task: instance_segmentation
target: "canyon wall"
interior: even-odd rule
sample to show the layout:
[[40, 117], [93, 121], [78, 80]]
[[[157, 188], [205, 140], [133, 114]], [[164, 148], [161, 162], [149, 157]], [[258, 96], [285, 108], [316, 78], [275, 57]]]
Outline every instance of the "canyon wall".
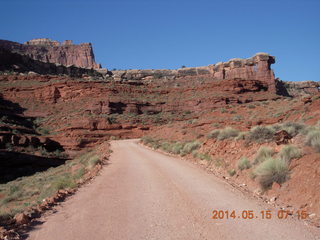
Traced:
[[102, 74], [93, 69], [88, 69], [72, 66], [66, 67], [68, 66], [59, 65], [35, 60], [25, 55], [21, 55], [2, 48], [0, 48], [0, 71], [6, 72], [5, 71], [21, 73], [27, 73], [32, 72], [45, 75], [45, 74], [56, 75], [67, 75], [73, 77], [79, 77], [90, 76], [99, 78], [103, 78]]
[[98, 65], [95, 61], [94, 55], [91, 43], [82, 43], [78, 45], [73, 44], [71, 40], [67, 40], [62, 43], [45, 38], [39, 39], [34, 39], [27, 42], [23, 44], [18, 43], [4, 40], [0, 40], [0, 47], [9, 50], [9, 51], [23, 55], [26, 55], [35, 60], [50, 63], [60, 64], [65, 66], [69, 66], [73, 65], [77, 67], [86, 68], [100, 69], [101, 67], [99, 63]]
[[186, 68], [182, 68], [175, 70], [134, 70], [112, 71], [114, 80], [147, 80], [160, 79], [171, 80], [184, 77], [197, 76], [209, 80], [209, 79], [216, 80], [258, 80], [268, 85], [268, 90], [275, 92], [275, 79], [273, 71], [270, 66], [275, 62], [275, 58], [266, 53], [258, 53], [254, 56], [247, 59], [238, 59], [240, 58], [232, 59], [227, 62], [219, 62], [219, 63], [203, 67]]

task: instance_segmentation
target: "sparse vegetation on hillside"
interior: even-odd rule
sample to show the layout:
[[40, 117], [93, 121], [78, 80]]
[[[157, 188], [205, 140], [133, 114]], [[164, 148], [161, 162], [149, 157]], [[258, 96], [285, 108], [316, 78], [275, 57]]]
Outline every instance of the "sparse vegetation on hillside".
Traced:
[[246, 137], [246, 139], [247, 141], [261, 143], [270, 141], [273, 138], [275, 131], [268, 127], [262, 126], [257, 126], [251, 129]]
[[91, 169], [100, 161], [99, 157], [92, 151], [73, 160], [68, 161], [64, 164], [54, 168], [51, 168], [45, 171], [37, 173], [31, 176], [21, 177], [8, 183], [0, 184], [0, 191], [3, 196], [0, 202], [0, 219], [5, 219], [13, 216], [17, 213], [24, 211], [25, 207], [34, 206], [40, 204], [44, 198], [53, 196], [59, 189], [70, 189], [74, 188], [78, 185], [78, 181]]
[[151, 138], [152, 137], [146, 136], [141, 139], [141, 140], [144, 144], [155, 149], [159, 148], [166, 152], [175, 154], [179, 154], [183, 156], [184, 156], [191, 153], [196, 150], [202, 145], [199, 141], [184, 142], [177, 142], [179, 141], [171, 142], [163, 141]]
[[239, 130], [230, 127], [226, 127], [225, 129], [214, 130], [208, 134], [208, 138], [218, 138], [216, 139], [221, 140], [233, 138], [237, 137], [239, 134]]

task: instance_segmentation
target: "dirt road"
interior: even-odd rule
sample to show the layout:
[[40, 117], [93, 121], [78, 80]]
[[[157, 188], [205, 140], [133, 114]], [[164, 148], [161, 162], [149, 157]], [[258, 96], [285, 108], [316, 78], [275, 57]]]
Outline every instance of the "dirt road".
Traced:
[[[267, 206], [247, 197], [227, 184], [190, 163], [152, 151], [138, 144], [136, 140], [112, 141], [112, 153], [110, 163], [93, 182], [80, 189], [77, 194], [63, 204], [63, 206], [58, 208], [58, 212], [48, 217], [42, 225], [38, 225], [30, 234], [28, 239], [37, 240], [103, 240], [113, 240], [174, 239], [188, 240], [209, 239], [239, 239], [244, 240], [255, 239], [266, 239], [270, 240], [283, 239], [297, 240], [310, 239], [320, 239], [318, 230], [305, 225], [302, 221], [293, 219], [285, 220], [277, 220], [274, 211], [272, 219], [261, 219], [261, 211], [267, 210]], [[212, 219], [212, 212], [214, 210], [235, 210], [237, 215], [235, 219], [228, 219], [216, 220]], [[244, 210], [253, 210], [257, 218], [251, 220], [238, 218]]]

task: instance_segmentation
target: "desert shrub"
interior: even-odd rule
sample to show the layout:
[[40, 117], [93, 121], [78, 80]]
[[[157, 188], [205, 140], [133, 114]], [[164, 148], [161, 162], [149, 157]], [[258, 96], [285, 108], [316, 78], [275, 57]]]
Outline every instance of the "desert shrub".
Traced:
[[238, 169], [240, 170], [249, 169], [251, 166], [251, 164], [249, 160], [247, 159], [249, 158], [243, 157], [242, 157], [238, 160], [237, 165]]
[[247, 133], [245, 132], [240, 132], [236, 138], [234, 139], [237, 140], [245, 140], [247, 135]]
[[258, 151], [256, 156], [255, 157], [253, 161], [253, 164], [256, 164], [261, 163], [267, 159], [268, 158], [272, 157], [273, 153], [274, 155], [274, 150], [269, 147], [262, 146]]
[[141, 138], [141, 141], [145, 144], [147, 145], [154, 141], [151, 137], [147, 136], [145, 136]]
[[255, 106], [251, 104], [249, 105], [248, 106], [249, 109], [254, 109], [255, 107]]
[[306, 127], [304, 124], [292, 122], [285, 122], [287, 123], [277, 124], [270, 126], [271, 129], [275, 131], [285, 130], [287, 132], [292, 136], [295, 136], [299, 134], [299, 133], [303, 133]]
[[200, 148], [201, 144], [200, 142], [196, 141], [191, 141], [193, 142], [189, 142], [184, 145], [182, 151], [181, 149], [181, 154], [184, 155], [189, 154], [193, 151], [199, 148]]
[[170, 152], [171, 148], [171, 146], [169, 142], [162, 142], [160, 146], [160, 147], [163, 151]]
[[208, 138], [217, 138], [220, 133], [220, 131], [221, 130], [217, 129], [212, 131], [208, 134]]
[[228, 127], [226, 128], [221, 130], [217, 138], [218, 140], [222, 140], [232, 138], [237, 137], [239, 133], [239, 130], [234, 129], [230, 127]]
[[288, 163], [285, 161], [281, 159], [276, 159], [269, 157], [263, 162], [255, 169], [254, 173], [259, 183], [263, 189], [267, 189], [271, 187], [274, 181], [280, 184], [284, 182], [288, 179], [289, 172]]
[[279, 154], [279, 157], [283, 160], [287, 161], [289, 163], [292, 159], [299, 158], [302, 156], [301, 151], [299, 148], [293, 145], [285, 145], [281, 150]]
[[320, 130], [312, 130], [311, 132], [310, 130], [306, 137], [306, 145], [313, 147], [317, 152], [320, 152]]
[[180, 154], [184, 146], [182, 143], [178, 142], [177, 142], [173, 144], [171, 148], [171, 151], [169, 151], [175, 154]]
[[228, 172], [229, 176], [231, 176], [231, 177], [235, 175], [236, 174], [236, 170], [234, 169], [229, 169]]
[[248, 134], [247, 138], [245, 138], [249, 141], [252, 141], [260, 143], [267, 142], [273, 139], [274, 133], [275, 132], [273, 129], [263, 126], [257, 126], [253, 128], [252, 128]]
[[196, 158], [203, 160], [211, 161], [212, 160], [211, 156], [207, 153], [199, 153], [198, 151], [194, 150], [192, 153], [193, 157]]
[[239, 130], [231, 128], [232, 127], [226, 127], [225, 129], [215, 130], [214, 130], [208, 134], [208, 138], [217, 138], [218, 140], [222, 140], [226, 139], [233, 138], [237, 137], [239, 134]]
[[152, 148], [157, 149], [161, 147], [161, 144], [159, 140], [155, 139], [152, 138], [148, 136], [143, 136], [145, 137], [142, 137], [140, 141], [146, 145]]

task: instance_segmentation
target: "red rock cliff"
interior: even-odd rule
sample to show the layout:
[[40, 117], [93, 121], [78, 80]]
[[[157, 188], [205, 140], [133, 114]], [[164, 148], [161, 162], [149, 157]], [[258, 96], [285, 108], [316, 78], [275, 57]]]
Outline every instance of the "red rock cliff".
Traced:
[[275, 80], [274, 73], [270, 66], [275, 62], [275, 58], [266, 53], [258, 53], [254, 56], [247, 59], [232, 59], [227, 62], [222, 62], [204, 67], [182, 68], [175, 70], [135, 70], [117, 71], [113, 71], [113, 77], [118, 80], [137, 80], [160, 79], [178, 79], [190, 76], [201, 76], [202, 79], [221, 80], [237, 80], [240, 84], [244, 81], [259, 81], [267, 85], [269, 91], [274, 92], [276, 91]]
[[82, 43], [78, 45], [73, 44], [71, 40], [67, 40], [62, 43], [45, 38], [39, 39], [34, 39], [27, 42], [23, 44], [18, 43], [4, 40], [0, 40], [0, 47], [7, 49], [13, 52], [28, 56], [35, 60], [40, 60], [38, 61], [60, 64], [66, 66], [74, 65], [75, 66], [85, 68], [89, 68], [98, 69], [102, 67], [98, 64], [95, 61], [94, 55], [91, 43]]

